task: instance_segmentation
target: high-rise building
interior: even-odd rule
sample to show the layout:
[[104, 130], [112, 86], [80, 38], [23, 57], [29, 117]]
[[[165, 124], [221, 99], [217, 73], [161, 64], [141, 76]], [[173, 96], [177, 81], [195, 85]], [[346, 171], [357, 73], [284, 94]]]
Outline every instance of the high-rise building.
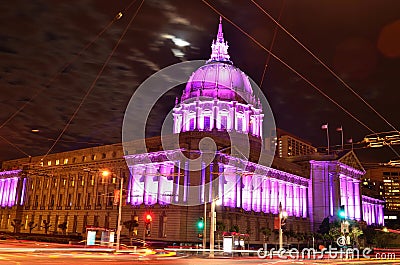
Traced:
[[372, 191], [375, 193], [379, 193], [379, 196], [385, 200], [385, 219], [388, 224], [397, 225], [397, 227], [400, 223], [400, 168], [391, 166], [380, 166], [367, 169], [366, 173], [363, 179], [363, 187], [366, 193]]
[[278, 128], [276, 131], [277, 141], [276, 154], [280, 157], [285, 158], [297, 156], [302, 156], [316, 154], [317, 150], [311, 143], [283, 130]]

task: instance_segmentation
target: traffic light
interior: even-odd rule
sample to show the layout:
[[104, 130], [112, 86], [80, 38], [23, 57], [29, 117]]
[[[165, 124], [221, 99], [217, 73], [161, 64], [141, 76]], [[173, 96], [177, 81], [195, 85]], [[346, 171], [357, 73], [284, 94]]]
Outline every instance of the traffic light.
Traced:
[[151, 228], [152, 218], [151, 214], [147, 213], [145, 216], [145, 234], [146, 236], [150, 236], [151, 234]]
[[281, 220], [281, 228], [282, 230], [286, 230], [286, 225], [287, 217], [283, 217]]
[[202, 217], [198, 219], [197, 223], [197, 227], [199, 230], [203, 230], [204, 228], [204, 218]]
[[338, 215], [340, 219], [345, 219], [346, 215], [345, 214], [345, 210], [344, 205], [341, 205], [338, 212]]

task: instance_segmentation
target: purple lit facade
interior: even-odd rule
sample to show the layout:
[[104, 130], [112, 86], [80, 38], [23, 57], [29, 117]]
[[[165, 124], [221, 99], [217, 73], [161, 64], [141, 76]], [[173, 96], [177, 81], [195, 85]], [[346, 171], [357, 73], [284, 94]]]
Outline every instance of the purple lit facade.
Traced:
[[[220, 205], [232, 208], [241, 208], [246, 211], [250, 211], [277, 214], [280, 202], [290, 216], [306, 218], [308, 214], [308, 192], [309, 180], [305, 178], [258, 164], [247, 162], [249, 170], [244, 170], [226, 163], [235, 160], [239, 163], [245, 163], [241, 159], [224, 154], [218, 154], [216, 160], [216, 164], [220, 173], [218, 185], [214, 194], [218, 195]], [[128, 188], [127, 203], [136, 206], [144, 205], [151, 206], [156, 204], [165, 205], [173, 203], [185, 203], [190, 191], [199, 196], [199, 204], [204, 203], [204, 193], [205, 176], [211, 176], [212, 167], [204, 167], [201, 171], [201, 185], [196, 186], [195, 189], [190, 189], [188, 179], [191, 179], [191, 171], [179, 169], [179, 160], [166, 160], [167, 152], [169, 158], [173, 157], [173, 151], [159, 151], [160, 152], [125, 156], [132, 174]], [[142, 163], [151, 159], [155, 163]], [[211, 185], [208, 194], [213, 194]]]
[[311, 202], [313, 203], [311, 216], [312, 220], [318, 222], [324, 218], [329, 217], [335, 219], [340, 206], [344, 206], [346, 219], [356, 220], [360, 221], [363, 220], [370, 224], [376, 224], [383, 225], [384, 214], [383, 213], [383, 202], [377, 199], [365, 200], [363, 195], [361, 195], [360, 180], [365, 173], [365, 171], [358, 160], [352, 150], [337, 160], [323, 161], [310, 160], [311, 168], [312, 191]]
[[384, 225], [384, 202], [385, 201], [374, 198], [368, 196], [362, 195], [363, 220], [369, 225], [373, 224]]
[[[22, 206], [25, 191], [26, 179], [22, 179], [20, 176], [21, 170], [13, 170], [9, 171], [0, 172], [0, 203], [1, 207], [11, 207], [18, 204]], [[23, 193], [19, 194], [18, 190], [19, 192], [20, 189]]]

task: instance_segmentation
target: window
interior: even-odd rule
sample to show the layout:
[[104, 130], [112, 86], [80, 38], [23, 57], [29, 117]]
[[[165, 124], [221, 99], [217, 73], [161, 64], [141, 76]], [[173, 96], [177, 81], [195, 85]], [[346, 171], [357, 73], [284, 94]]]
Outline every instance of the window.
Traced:
[[44, 206], [45, 206], [46, 202], [46, 195], [43, 195], [42, 200], [42, 201], [41, 205]]
[[77, 215], [74, 215], [73, 224], [72, 232], [75, 233], [77, 233], [78, 217]]
[[59, 194], [58, 202], [58, 206], [62, 206], [62, 204], [63, 194]]
[[196, 120], [193, 118], [192, 117], [189, 121], [189, 129], [190, 131], [194, 130], [195, 126], [194, 121]]
[[237, 130], [238, 132], [242, 132], [243, 130], [243, 119], [241, 118], [237, 118]]
[[59, 165], [60, 164], [60, 160], [58, 158], [55, 162], [55, 165]]
[[[165, 212], [164, 214], [160, 216], [160, 220], [159, 233], [159, 237], [167, 237], [166, 231], [167, 225], [167, 216], [165, 216]], [[136, 232], [137, 234], [137, 231]]]
[[37, 207], [38, 205], [38, 201], [39, 195], [35, 195], [35, 199], [34, 206]]
[[42, 215], [39, 215], [38, 224], [38, 229], [39, 231], [42, 230]]
[[53, 206], [54, 206], [55, 200], [55, 196], [56, 195], [52, 194], [50, 200], [50, 204], [48, 205]]
[[47, 165], [50, 166], [51, 166], [52, 162], [51, 161], [47, 161]]
[[81, 201], [81, 195], [82, 197], [81, 193], [78, 193], [77, 196], [76, 202], [76, 206], [79, 206]]
[[69, 159], [67, 158], [65, 159], [64, 160], [63, 164], [68, 164]]
[[204, 130], [208, 130], [208, 132], [211, 128], [210, 126], [211, 120], [209, 116], [205, 116], [204, 119]]
[[72, 194], [68, 194], [68, 197], [67, 206], [72, 206]]
[[72, 187], [76, 186], [75, 185], [74, 177], [72, 176], [70, 176], [70, 182]]
[[97, 227], [99, 226], [99, 216], [95, 215], [94, 218], [94, 226]]
[[91, 158], [92, 160], [96, 160], [96, 155], [92, 155]]
[[104, 152], [102, 155], [102, 159], [105, 159], [106, 158], [106, 154]]
[[60, 215], [56, 215], [55, 217], [54, 226], [54, 231], [56, 232], [58, 228], [59, 216]]
[[26, 215], [25, 218], [25, 222], [24, 229], [27, 230], [28, 228], [29, 219], [29, 215]]
[[88, 216], [86, 215], [84, 215], [83, 222], [82, 233], [86, 233], [86, 231]]
[[222, 115], [221, 118], [221, 129], [227, 129], [227, 117], [226, 115]]
[[84, 180], [82, 175], [78, 175], [78, 183], [79, 183], [82, 185], [80, 186], [84, 186]]
[[89, 206], [91, 205], [91, 193], [88, 193], [86, 199], [86, 205]]
[[107, 202], [107, 206], [113, 206], [113, 193], [110, 193], [108, 197], [107, 195], [108, 198]]
[[109, 217], [107, 214], [104, 219], [104, 226], [105, 228], [109, 228]]
[[97, 202], [96, 206], [101, 206], [101, 192], [98, 192], [97, 195]]
[[86, 156], [82, 156], [82, 162], [85, 162], [86, 160]]

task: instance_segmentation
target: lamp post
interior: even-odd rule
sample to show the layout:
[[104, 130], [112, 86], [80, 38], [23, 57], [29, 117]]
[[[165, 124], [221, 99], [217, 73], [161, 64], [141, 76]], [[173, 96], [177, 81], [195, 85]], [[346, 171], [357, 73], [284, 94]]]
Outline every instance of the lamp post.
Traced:
[[120, 248], [120, 239], [122, 227], [121, 223], [122, 215], [122, 204], [123, 188], [123, 184], [124, 180], [123, 177], [120, 177], [120, 182], [119, 199], [119, 204], [118, 215], [118, 219], [117, 226], [118, 224], [117, 233], [117, 241], [116, 250], [119, 250]]
[[279, 207], [279, 249], [282, 249], [283, 247], [283, 237], [282, 222], [286, 220], [287, 216], [287, 212], [282, 210], [282, 205], [280, 202]]
[[216, 203], [216, 199], [213, 199], [211, 203], [211, 207], [210, 212], [211, 212], [210, 229], [210, 251], [209, 256], [210, 258], [214, 258], [214, 240], [216, 221], [216, 214], [215, 209]]
[[[120, 176], [119, 178], [120, 180], [119, 199], [118, 215], [117, 228], [116, 250], [119, 250], [120, 248], [120, 239], [122, 227], [121, 223], [122, 215], [122, 205], [123, 187], [124, 178]], [[103, 178], [104, 177], [108, 177], [111, 173], [110, 171], [106, 170], [105, 169], [102, 173]]]

